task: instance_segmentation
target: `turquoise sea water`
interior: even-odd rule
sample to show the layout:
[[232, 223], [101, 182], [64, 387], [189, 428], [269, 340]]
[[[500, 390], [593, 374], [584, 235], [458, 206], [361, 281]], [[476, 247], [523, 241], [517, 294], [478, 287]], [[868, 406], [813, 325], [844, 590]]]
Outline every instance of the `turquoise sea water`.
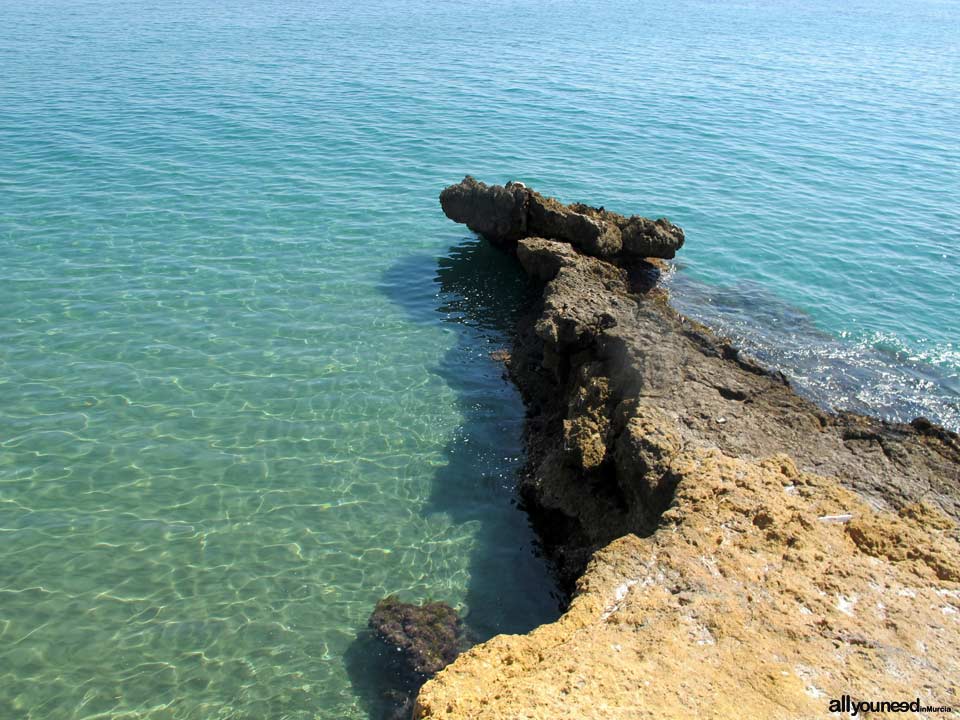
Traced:
[[549, 582], [510, 491], [520, 456], [521, 403], [488, 353], [504, 345], [511, 311], [526, 289], [511, 264], [441, 216], [435, 196], [468, 171], [489, 182], [518, 178], [545, 192], [626, 212], [668, 216], [687, 230], [688, 241], [668, 281], [678, 305], [732, 335], [823, 403], [905, 419], [920, 414], [960, 427], [960, 142], [960, 6], [954, 2], [602, 2], [164, 2], [93, 0], [0, 1], [0, 471], [0, 719], [363, 718], [377, 713], [377, 662], [362, 629], [375, 600], [391, 591], [411, 600], [440, 598], [464, 609], [476, 636], [524, 631], [556, 614]]

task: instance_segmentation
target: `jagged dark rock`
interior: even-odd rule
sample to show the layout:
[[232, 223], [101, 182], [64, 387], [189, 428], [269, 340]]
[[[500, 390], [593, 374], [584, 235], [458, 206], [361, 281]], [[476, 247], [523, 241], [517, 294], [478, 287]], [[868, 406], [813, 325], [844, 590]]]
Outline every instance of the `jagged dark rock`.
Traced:
[[616, 255], [624, 248], [619, 227], [598, 214], [588, 214], [580, 212], [553, 199], [530, 191], [528, 222], [528, 226], [532, 234], [567, 242], [586, 254], [602, 257], [611, 257]]
[[535, 235], [568, 243], [581, 252], [596, 257], [672, 258], [685, 241], [683, 231], [665, 219], [652, 220], [637, 216], [628, 217], [599, 208], [581, 204], [564, 205], [555, 199], [543, 196], [514, 181], [505, 186], [487, 185], [467, 175], [460, 183], [445, 188], [440, 195], [441, 208], [449, 218], [464, 225], [498, 245], [511, 247], [518, 239]]
[[626, 271], [614, 263], [572, 252], [570, 245], [536, 238], [519, 240], [517, 254], [524, 269], [544, 285], [542, 304], [519, 332], [509, 367], [535, 413], [527, 425], [528, 465], [519, 487], [537, 526], [556, 526], [558, 513], [566, 517], [566, 536], [558, 539], [550, 529], [544, 531], [548, 551], [557, 561], [560, 576], [570, 588], [593, 552], [625, 533], [650, 534], [671, 497], [670, 458], [685, 447], [717, 447], [730, 456], [756, 458], [787, 452], [806, 470], [832, 476], [881, 506], [896, 509], [916, 500], [928, 501], [954, 517], [960, 516], [960, 443], [955, 435], [921, 420], [912, 425], [891, 423], [850, 413], [831, 415], [795, 393], [781, 374], [765, 370], [704, 327], [678, 314], [667, 304], [664, 292], [655, 289], [642, 296], [633, 291]]
[[542, 238], [530, 237], [520, 242], [517, 248], [517, 257], [526, 272], [538, 280], [544, 282], [554, 279], [562, 266], [577, 264], [577, 253], [571, 246]]
[[622, 235], [624, 253], [640, 257], [673, 258], [684, 242], [684, 233], [680, 228], [663, 218], [655, 220], [635, 216], [624, 219], [619, 224]]
[[449, 186], [441, 192], [440, 199], [441, 206], [447, 217], [459, 223], [466, 224], [469, 229], [485, 237], [497, 245], [517, 240], [527, 234], [527, 207], [528, 193], [524, 186], [517, 184], [487, 186], [468, 175], [458, 184]]

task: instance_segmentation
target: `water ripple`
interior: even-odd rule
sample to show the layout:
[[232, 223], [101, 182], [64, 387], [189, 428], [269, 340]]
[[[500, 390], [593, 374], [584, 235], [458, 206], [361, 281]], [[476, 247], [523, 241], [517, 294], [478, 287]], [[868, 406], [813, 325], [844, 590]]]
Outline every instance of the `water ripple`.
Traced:
[[488, 353], [503, 344], [504, 312], [523, 291], [515, 271], [440, 216], [437, 189], [469, 172], [488, 180], [520, 179], [554, 195], [672, 219], [689, 232], [674, 297], [762, 353], [824, 402], [898, 417], [921, 412], [956, 427], [960, 198], [958, 6], [933, 0], [832, 3], [603, 2], [352, 3], [287, 0], [256, 4], [177, 0], [148, 6], [99, 0], [5, 2], [0, 34], [0, 703], [0, 717], [39, 719], [361, 718], [378, 706], [366, 681], [369, 654], [351, 665], [351, 651], [375, 599], [389, 591], [463, 606], [480, 635], [526, 629], [555, 612], [523, 518], [511, 505], [511, 474], [518, 464], [522, 406]]

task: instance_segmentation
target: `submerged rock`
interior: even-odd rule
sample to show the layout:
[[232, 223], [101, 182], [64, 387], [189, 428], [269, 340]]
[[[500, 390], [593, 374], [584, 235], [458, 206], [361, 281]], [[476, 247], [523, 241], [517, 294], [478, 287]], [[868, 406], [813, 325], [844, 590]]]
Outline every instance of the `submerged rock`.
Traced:
[[442, 602], [428, 602], [419, 605], [403, 602], [393, 595], [380, 600], [369, 618], [368, 625], [385, 647], [387, 655], [393, 667], [393, 685], [382, 689], [384, 696], [392, 708], [390, 715], [391, 720], [407, 720], [411, 715], [414, 696], [422, 685], [456, 658], [465, 648], [467, 643], [461, 619], [454, 609]]
[[455, 659], [463, 648], [464, 636], [461, 619], [453, 608], [443, 602], [429, 602], [419, 605], [403, 602], [391, 595], [379, 601], [369, 619], [369, 625], [381, 640], [400, 654], [410, 674], [424, 679], [435, 674]]

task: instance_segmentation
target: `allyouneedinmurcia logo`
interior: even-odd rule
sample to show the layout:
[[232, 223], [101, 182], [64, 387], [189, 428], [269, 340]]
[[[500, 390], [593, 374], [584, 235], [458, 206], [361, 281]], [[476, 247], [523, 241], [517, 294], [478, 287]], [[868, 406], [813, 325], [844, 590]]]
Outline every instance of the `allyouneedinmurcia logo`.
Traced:
[[935, 706], [923, 705], [920, 699], [896, 701], [883, 700], [879, 701], [854, 701], [850, 695], [844, 695], [839, 699], [831, 699], [829, 706], [829, 713], [847, 713], [851, 716], [858, 716], [863, 713], [896, 712], [919, 712], [952, 713], [952, 708], [947, 706]]

